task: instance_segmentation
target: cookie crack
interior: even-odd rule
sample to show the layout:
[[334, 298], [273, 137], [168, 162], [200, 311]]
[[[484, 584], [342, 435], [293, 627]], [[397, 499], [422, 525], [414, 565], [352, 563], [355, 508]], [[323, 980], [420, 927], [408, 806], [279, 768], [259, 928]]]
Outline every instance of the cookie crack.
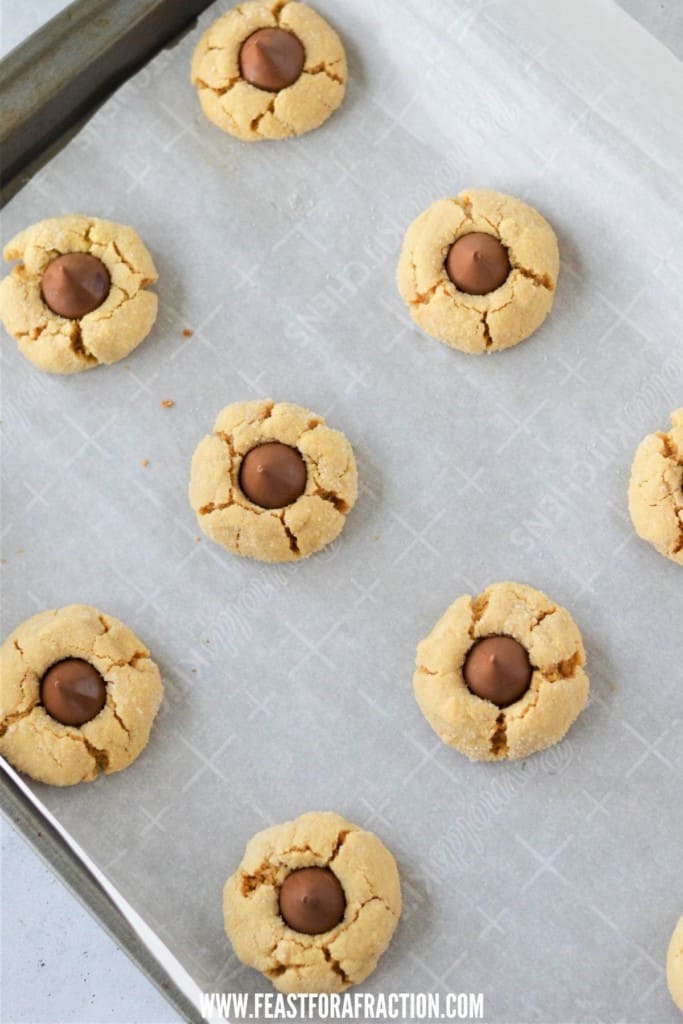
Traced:
[[240, 887], [242, 895], [248, 898], [261, 885], [269, 885], [274, 886], [278, 884], [278, 873], [279, 869], [275, 867], [266, 860], [251, 874], [243, 874]]
[[350, 829], [346, 829], [340, 831], [333, 847], [331, 855], [328, 861], [328, 867], [335, 860], [342, 848], [347, 837], [354, 830]]
[[[319, 855], [308, 843], [301, 845], [292, 845], [282, 852], [274, 852], [272, 857], [277, 857], [279, 863], [273, 864], [271, 860], [266, 859], [251, 873], [243, 872], [240, 886], [243, 896], [250, 896], [259, 886], [264, 884], [274, 886], [279, 885], [279, 874], [282, 867], [288, 867], [288, 857], [294, 853], [307, 853], [313, 858], [318, 859]], [[338, 834], [335, 850], [343, 843], [347, 833], [343, 831]]]
[[683, 548], [683, 523], [679, 523], [678, 528], [679, 539], [678, 540], [672, 549], [672, 554], [678, 554]]
[[543, 678], [549, 683], [553, 683], [560, 679], [567, 679], [573, 677], [577, 669], [581, 667], [583, 662], [580, 650], [576, 651], [572, 656], [559, 662], [550, 669], [542, 673]]
[[114, 718], [128, 738], [129, 742], [131, 739], [131, 733], [130, 731], [119, 714], [115, 701], [109, 690], [108, 695], [107, 705], [111, 710]]
[[129, 271], [137, 276], [138, 272], [136, 269], [126, 256], [122, 252], [115, 239], [112, 239], [112, 246], [121, 263], [123, 263], [129, 270]]
[[[320, 418], [313, 416], [309, 419], [306, 427], [298, 437], [295, 445], [300, 451], [302, 444], [309, 435], [315, 431], [317, 427], [321, 426], [323, 422]], [[348, 470], [348, 461], [342, 474]]]
[[317, 427], [322, 425], [324, 421], [319, 417], [313, 414], [309, 419], [307, 424], [307, 428], [304, 432], [299, 439], [299, 442], [310, 432], [314, 431]]
[[37, 699], [30, 707], [21, 711], [15, 712], [5, 717], [0, 725], [0, 737], [4, 736], [8, 729], [17, 722], [29, 716], [40, 703]]
[[332, 81], [336, 82], [341, 85], [344, 85], [345, 80], [341, 75], [337, 74], [330, 70], [331, 65], [321, 63], [310, 69], [305, 69], [302, 73], [313, 77], [322, 74]]
[[[91, 322], [99, 324], [111, 319], [125, 304], [135, 297], [136, 292], [130, 294], [123, 289], [119, 284], [116, 286], [123, 297], [104, 315], [101, 314], [99, 308], [86, 315], [89, 318], [91, 318]], [[153, 283], [146, 279], [143, 283]]]
[[[18, 682], [19, 688], [21, 692], [21, 696], [18, 702], [19, 709], [11, 712], [5, 716], [0, 723], [0, 736], [16, 721], [27, 716], [35, 707], [40, 705], [40, 690], [38, 690], [38, 695], [34, 697], [27, 696], [25, 685], [27, 679], [31, 673], [31, 667], [24, 662], [25, 666], [24, 671]], [[21, 660], [25, 659], [24, 653], [16, 640], [13, 643], [20, 654]], [[26, 706], [20, 707], [25, 702], [27, 702]]]
[[76, 355], [87, 363], [92, 365], [98, 363], [97, 358], [88, 350], [83, 341], [80, 321], [76, 320], [71, 323], [69, 338], [70, 347], [74, 353]]
[[415, 298], [409, 300], [411, 305], [427, 305], [432, 300], [439, 289], [443, 289], [443, 282], [439, 281], [431, 287], [425, 292], [421, 293], [416, 290]]
[[543, 288], [550, 292], [554, 292], [555, 288], [552, 280], [548, 274], [539, 274], [531, 269], [511, 262], [512, 268], [531, 281], [539, 287]]
[[489, 315], [497, 314], [501, 312], [507, 308], [514, 303], [516, 298], [514, 290], [514, 285], [512, 285], [511, 290], [511, 297], [508, 301], [497, 307], [488, 311]]
[[679, 450], [676, 444], [673, 434], [662, 433], [662, 434], [657, 435], [662, 440], [664, 449], [664, 454], [677, 465], [683, 465], [683, 450]]
[[[239, 75], [228, 80], [228, 82], [223, 86], [212, 86], [203, 79], [199, 78], [195, 78], [195, 83], [198, 88], [203, 90], [212, 92], [215, 96], [223, 96], [230, 92], [238, 82], [242, 80]], [[220, 48], [210, 48], [213, 49], [222, 49]]]
[[148, 651], [136, 651], [128, 658], [116, 659], [103, 655], [109, 663], [109, 668], [116, 667], [123, 668], [128, 667], [133, 668], [137, 668], [137, 662], [148, 657]]
[[[95, 747], [84, 735], [80, 735], [80, 739], [87, 751], [93, 759], [98, 769], [106, 772], [109, 765], [109, 756], [107, 752]], [[69, 737], [75, 740], [77, 737]]]
[[[676, 502], [678, 488], [673, 488], [670, 490], [665, 487], [662, 495], [654, 502], [648, 502], [647, 505], [650, 508], [657, 508], [671, 500], [674, 504], [674, 511], [681, 511]], [[652, 480], [646, 480], [638, 484], [638, 487], [642, 489], [646, 486], [652, 486]]]
[[293, 845], [287, 848], [280, 856], [286, 858], [292, 853], [307, 853], [318, 859], [319, 855], [307, 842], [302, 845]]
[[499, 223], [497, 224], [490, 220], [486, 215], [480, 214], [481, 219], [488, 225], [499, 239]]
[[297, 537], [287, 524], [284, 518], [285, 514], [283, 511], [282, 515], [278, 516], [280, 520], [289, 543], [290, 549], [296, 556], [300, 556], [300, 551]]
[[265, 110], [252, 120], [249, 125], [251, 131], [259, 135], [262, 135], [259, 131], [259, 126], [263, 119], [269, 114], [275, 115], [274, 111], [277, 93], [268, 104]]
[[340, 513], [344, 514], [348, 513], [349, 509], [348, 503], [333, 491], [326, 490], [318, 486], [314, 492], [315, 496], [319, 497], [323, 500], [333, 505]]
[[419, 295], [419, 291], [417, 283], [417, 266], [414, 258], [414, 254], [412, 250], [411, 250], [408, 255], [407, 259], [411, 269], [413, 281], [413, 292], [417, 295]]
[[231, 497], [228, 501], [220, 503], [210, 502], [202, 506], [198, 510], [198, 514], [203, 516], [204, 515], [210, 514], [215, 511], [226, 509], [235, 504], [234, 500]]
[[23, 340], [28, 338], [33, 341], [39, 340], [48, 328], [47, 322], [35, 325], [30, 331], [19, 331], [16, 336]]
[[[63, 731], [56, 733], [50, 730], [51, 734], [58, 743], [67, 742], [79, 744], [83, 746], [92, 759], [97, 769], [107, 771], [109, 763], [109, 757], [107, 752], [96, 747], [86, 738], [80, 730], [75, 733], [68, 731]], [[63, 763], [55, 755], [48, 745], [42, 745], [42, 751], [60, 768], [64, 768]], [[29, 727], [36, 736], [40, 736], [40, 731], [34, 724], [30, 722]]]
[[494, 345], [494, 340], [490, 330], [488, 318], [489, 314], [487, 310], [480, 314], [480, 321], [482, 326], [486, 348], [490, 348]]
[[482, 309], [476, 306], [458, 301], [457, 295], [460, 294], [450, 280], [443, 279], [436, 282], [424, 292], [419, 291], [417, 285], [417, 271], [415, 263], [411, 255], [408, 260], [412, 270], [414, 296], [406, 301], [411, 308], [428, 305], [438, 293], [446, 295], [451, 303], [459, 310], [463, 310], [469, 314], [475, 314], [479, 317], [483, 330], [486, 347], [490, 348], [494, 343], [488, 320], [489, 315], [501, 312], [515, 301], [514, 290], [510, 299], [495, 309]]
[[287, 970], [301, 968], [305, 966], [304, 964], [293, 964], [285, 965], [278, 961], [272, 968], [267, 968], [264, 972], [270, 979], [281, 977]]
[[222, 431], [218, 431], [213, 434], [225, 443], [228, 448], [231, 458], [234, 458], [236, 454], [232, 444], [232, 440], [231, 436]]
[[398, 916], [382, 896], [374, 891], [374, 888], [367, 876], [360, 868], [359, 872], [362, 876], [368, 887], [372, 891], [372, 895], [367, 898], [360, 903], [352, 919], [346, 923], [342, 931], [354, 924], [359, 917], [363, 909], [372, 902], [380, 902], [386, 911], [398, 920]]
[[496, 719], [495, 727], [491, 735], [490, 742], [490, 751], [493, 756], [497, 758], [502, 758], [508, 753], [507, 734], [507, 725], [505, 713], [502, 710]]
[[456, 197], [452, 198], [452, 202], [460, 209], [468, 221], [473, 222], [472, 212], [473, 206], [471, 199], [467, 196], [462, 197]]
[[[296, 130], [291, 124], [286, 121], [278, 114], [273, 111], [272, 115], [274, 120], [278, 123], [279, 126], [284, 129], [288, 136], [296, 135]], [[330, 112], [333, 108], [321, 98], [322, 103]], [[263, 133], [257, 132], [260, 137], [269, 138], [269, 136], [264, 136]], [[277, 94], [274, 100], [277, 100], [279, 94]]]
[[326, 961], [332, 969], [341, 979], [343, 984], [348, 985], [352, 983], [350, 978], [343, 969], [339, 961], [332, 954], [330, 950], [327, 946], [322, 946], [321, 949]]
[[270, 9], [271, 13], [274, 17], [276, 21], [276, 25], [280, 26], [280, 18], [283, 11], [290, 1], [291, 0], [277, 0], [277, 2], [272, 5]]
[[553, 606], [552, 608], [543, 610], [539, 612], [532, 623], [529, 628], [530, 632], [533, 632], [540, 624], [546, 618], [556, 613], [557, 612], [557, 608]]
[[[532, 699], [531, 698], [521, 712], [517, 715], [512, 716], [512, 721], [520, 721], [526, 717], [537, 705], [540, 698], [540, 685], [535, 692]], [[545, 675], [541, 677], [545, 680]]]
[[[463, 197], [454, 197], [451, 201], [459, 208], [466, 218], [472, 225], [476, 222], [473, 214], [473, 203], [468, 195]], [[496, 237], [499, 237], [500, 231], [499, 225], [490, 220], [485, 214], [478, 213], [477, 220], [484, 221], [492, 230]]]
[[471, 603], [471, 622], [468, 631], [471, 638], [474, 639], [474, 630], [486, 612], [490, 599], [489, 593], [484, 593], [475, 598]]

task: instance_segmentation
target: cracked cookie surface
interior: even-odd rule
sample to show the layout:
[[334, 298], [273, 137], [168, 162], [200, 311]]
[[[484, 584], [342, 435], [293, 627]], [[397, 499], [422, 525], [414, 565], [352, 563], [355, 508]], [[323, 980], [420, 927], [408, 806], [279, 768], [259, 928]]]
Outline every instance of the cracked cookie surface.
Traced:
[[[548, 222], [534, 209], [516, 198], [490, 190], [474, 189], [461, 192], [457, 197], [438, 200], [415, 219], [406, 232], [397, 270], [398, 288], [416, 323], [429, 335], [464, 352], [478, 354], [506, 349], [524, 340], [542, 324], [551, 309], [559, 271], [559, 255], [556, 237]], [[459, 238], [474, 231], [494, 235], [506, 248], [512, 269], [503, 284], [489, 294], [479, 295], [461, 292], [450, 279], [445, 264], [450, 247]]]
[[[300, 135], [320, 126], [342, 102], [346, 86], [347, 68], [344, 48], [337, 34], [315, 10], [301, 2], [248, 0], [226, 12], [206, 30], [195, 49], [190, 77], [197, 88], [204, 115], [221, 129], [243, 140], [280, 139]], [[294, 34], [303, 45], [305, 53], [304, 69], [294, 83], [274, 93], [257, 87], [244, 79], [240, 67], [240, 51], [243, 43], [255, 32], [265, 28], [281, 28]]]
[[[321, 417], [300, 406], [266, 399], [229, 405], [219, 413], [211, 433], [199, 443], [192, 460], [189, 499], [203, 533], [233, 553], [268, 562], [296, 561], [312, 554], [337, 538], [357, 497], [357, 472], [352, 448], [343, 434], [328, 427]], [[307, 476], [304, 492], [286, 508], [266, 509], [252, 503], [240, 487], [240, 469], [245, 455], [256, 446], [275, 441], [296, 448], [305, 461]]]
[[[0, 283], [0, 317], [8, 333], [14, 337], [22, 354], [40, 370], [58, 374], [72, 374], [103, 364], [111, 364], [127, 356], [149, 333], [156, 319], [158, 303], [156, 294], [146, 289], [158, 279], [151, 256], [133, 227], [77, 214], [42, 220], [17, 234], [4, 248], [5, 260], [22, 260]], [[78, 319], [68, 319], [55, 313], [44, 301], [41, 288], [43, 272], [56, 257], [70, 253], [89, 253], [103, 263], [110, 276], [110, 290], [100, 306]]]
[[[247, 845], [241, 864], [225, 884], [223, 898], [225, 930], [240, 961], [262, 972], [282, 992], [338, 992], [362, 981], [372, 972], [391, 939], [401, 912], [400, 880], [394, 858], [377, 837], [332, 812], [312, 812], [257, 833]], [[342, 921], [328, 932], [312, 935], [296, 932], [287, 926], [279, 911], [279, 890], [285, 878], [294, 870], [315, 866], [332, 869], [343, 888], [347, 906]]]
[[[585, 654], [581, 635], [570, 614], [541, 592], [523, 584], [503, 582], [490, 585], [479, 597], [462, 596], [453, 603], [417, 648], [417, 665], [413, 680], [414, 694], [422, 712], [441, 740], [474, 760], [497, 760], [522, 758], [560, 741], [586, 705], [590, 682], [584, 670]], [[468, 653], [478, 639], [492, 635], [509, 635], [527, 649], [533, 671], [529, 688], [519, 700], [503, 709], [471, 692], [464, 681], [463, 669]]]
[[667, 960], [667, 981], [670, 993], [677, 1007], [683, 1012], [683, 917], [681, 917], [672, 935], [668, 949]]
[[637, 449], [632, 466], [628, 497], [630, 514], [635, 530], [640, 537], [653, 545], [661, 554], [683, 566], [683, 407], [671, 413], [672, 427], [669, 433], [657, 432], [646, 437]]
[[[42, 782], [63, 786], [94, 780], [101, 772], [110, 773], [126, 768], [145, 748], [163, 693], [159, 671], [142, 642], [120, 621], [89, 606], [73, 605], [37, 614], [23, 623], [9, 635], [0, 648], [0, 753], [19, 770]], [[92, 664], [106, 682], [106, 703], [98, 715], [79, 727], [63, 725], [47, 713], [41, 702], [40, 682], [45, 672], [56, 663], [69, 658], [80, 658]]]

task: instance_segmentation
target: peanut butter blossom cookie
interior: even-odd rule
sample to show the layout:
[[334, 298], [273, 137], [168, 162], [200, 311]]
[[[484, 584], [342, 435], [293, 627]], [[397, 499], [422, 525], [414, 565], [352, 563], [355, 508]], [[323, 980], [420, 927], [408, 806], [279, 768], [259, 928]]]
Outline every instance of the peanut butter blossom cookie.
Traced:
[[19, 770], [40, 781], [63, 786], [95, 779], [101, 771], [111, 773], [127, 767], [145, 748], [163, 693], [159, 672], [146, 647], [122, 622], [86, 605], [73, 605], [57, 610], [43, 612], [25, 621], [7, 638], [0, 649], [0, 752]]
[[683, 1012], [683, 917], [681, 917], [672, 935], [667, 956], [667, 982], [672, 997], [677, 1007]]
[[193, 456], [189, 492], [190, 502], [203, 532], [217, 543], [235, 553], [270, 562], [294, 561], [316, 552], [338, 536], [357, 497], [357, 472], [352, 448], [343, 434], [326, 426], [323, 418], [297, 405], [263, 400], [231, 404], [218, 414], [212, 434], [202, 439]]
[[657, 432], [646, 437], [637, 448], [632, 467], [629, 491], [629, 510], [634, 527], [639, 536], [653, 545], [661, 554], [683, 566], [683, 407], [671, 413], [672, 427], [669, 432]]
[[21, 353], [41, 370], [61, 374], [75, 373], [102, 364], [114, 363], [128, 355], [149, 333], [157, 316], [157, 295], [146, 289], [157, 280], [157, 273], [150, 255], [134, 228], [112, 222], [79, 215], [69, 215], [42, 221], [22, 231], [4, 249], [5, 259], [21, 261], [0, 284], [0, 316], [6, 329], [16, 340]]
[[406, 232], [397, 272], [398, 288], [416, 323], [429, 335], [464, 352], [480, 354], [512, 347], [529, 336], [543, 323], [552, 306], [559, 270], [559, 255], [556, 237], [550, 225], [536, 210], [514, 197], [492, 191], [473, 189], [435, 202], [412, 223]]
[[376, 836], [331, 812], [313, 812], [260, 832], [250, 840], [237, 871], [225, 882], [223, 903], [226, 932], [240, 961], [264, 973], [282, 993], [338, 992], [363, 981], [372, 972], [391, 939], [401, 912], [400, 882], [395, 859]]
[[519, 759], [560, 741], [586, 704], [590, 684], [584, 670], [585, 656], [581, 635], [570, 614], [539, 591], [522, 584], [507, 582], [494, 584], [473, 600], [468, 594], [457, 599], [418, 646], [414, 690], [419, 707], [440, 739], [474, 760]]
[[220, 128], [243, 140], [279, 139], [302, 134], [320, 126], [341, 103], [344, 95], [347, 75], [345, 52], [338, 35], [315, 10], [301, 2], [248, 0], [228, 11], [208, 28], [197, 45], [192, 62], [192, 82], [196, 85], [204, 114]]

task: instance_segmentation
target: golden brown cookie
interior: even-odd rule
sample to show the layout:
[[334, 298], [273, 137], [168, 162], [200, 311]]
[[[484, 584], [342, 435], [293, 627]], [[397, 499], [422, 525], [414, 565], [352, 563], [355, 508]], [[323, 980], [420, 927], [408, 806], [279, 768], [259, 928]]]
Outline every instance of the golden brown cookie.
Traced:
[[681, 917], [672, 935], [668, 949], [667, 962], [667, 980], [670, 993], [677, 1007], [683, 1012], [683, 917]]
[[[391, 939], [401, 912], [400, 882], [395, 860], [377, 836], [330, 812], [312, 812], [258, 833], [249, 841], [238, 869], [225, 883], [223, 904], [226, 933], [239, 960], [267, 976], [280, 991], [289, 993], [338, 992], [363, 981], [372, 972]], [[342, 892], [341, 905], [325, 906], [326, 893], [307, 884], [297, 872], [315, 867], [334, 877], [327, 880]], [[283, 912], [293, 919], [297, 906], [301, 914], [295, 921], [297, 927], [309, 927], [308, 933], [296, 930], [287, 924]], [[285, 903], [283, 892], [294, 881], [299, 891]], [[310, 933], [310, 927], [328, 929]]]
[[[87, 605], [72, 605], [56, 610], [42, 612], [25, 621], [7, 637], [0, 649], [0, 752], [19, 770], [42, 782], [64, 786], [95, 779], [101, 771], [111, 773], [127, 767], [145, 748], [163, 693], [159, 672], [146, 647], [122, 622]], [[76, 667], [71, 680], [59, 673]], [[82, 721], [80, 725], [64, 723]]]
[[[312, 8], [302, 2], [275, 0], [247, 0], [228, 11], [210, 26], [199, 41], [193, 56], [191, 78], [198, 91], [204, 114], [218, 127], [242, 140], [280, 139], [303, 134], [321, 125], [342, 102], [347, 78], [346, 56], [341, 41], [329, 24]], [[288, 52], [285, 32], [289, 34], [301, 51], [300, 74], [294, 57]], [[270, 29], [261, 45], [259, 39], [249, 38]]]
[[[16, 340], [21, 353], [41, 370], [58, 374], [72, 374], [102, 364], [111, 364], [127, 356], [150, 332], [157, 316], [157, 296], [146, 289], [157, 280], [157, 273], [150, 255], [134, 228], [101, 219], [79, 215], [68, 215], [42, 221], [20, 232], [4, 249], [5, 260], [22, 260], [0, 284], [0, 317], [6, 329]], [[86, 254], [101, 264], [108, 279], [103, 301], [84, 315], [61, 315], [47, 304], [44, 293], [44, 276], [53, 262], [69, 254]], [[84, 292], [82, 286], [72, 280], [72, 295]]]
[[[490, 585], [477, 599], [466, 594], [455, 601], [417, 648], [417, 666], [413, 681], [415, 697], [424, 715], [441, 740], [474, 760], [496, 760], [524, 758], [561, 740], [586, 704], [590, 682], [584, 670], [585, 654], [580, 632], [567, 610], [555, 604], [545, 594], [521, 583], [503, 582]], [[531, 670], [526, 687], [512, 692], [498, 704], [473, 692], [465, 678], [479, 641], [492, 637], [511, 637], [526, 653]], [[482, 693], [495, 694], [490, 677], [496, 655], [486, 654], [487, 664], [479, 668]]]
[[[414, 320], [426, 333], [461, 351], [478, 354], [501, 350], [515, 345], [529, 336], [543, 323], [552, 306], [559, 270], [559, 255], [556, 237], [548, 222], [534, 209], [517, 198], [489, 190], [473, 189], [460, 193], [457, 197], [438, 200], [415, 219], [406, 232], [397, 270], [398, 288]], [[458, 285], [450, 278], [447, 266], [455, 254], [454, 242], [467, 249], [469, 241], [459, 241], [475, 233], [493, 240], [488, 246], [472, 246], [467, 258], [462, 258], [462, 279], [455, 274]], [[462, 287], [477, 287], [477, 277], [493, 289], [480, 294], [463, 291]], [[498, 260], [487, 252], [487, 248], [497, 248], [500, 253]], [[499, 273], [501, 259], [507, 270]], [[489, 274], [480, 273], [488, 266]]]
[[[235, 553], [268, 562], [295, 561], [315, 553], [338, 536], [357, 497], [357, 472], [352, 448], [343, 434], [326, 426], [323, 418], [299, 406], [265, 400], [230, 404], [218, 414], [212, 434], [205, 437], [196, 448], [192, 461], [189, 498], [203, 532], [217, 543]], [[259, 464], [268, 456], [276, 456], [276, 463], [271, 466]], [[269, 501], [261, 479], [274, 500]], [[293, 481], [285, 479], [291, 472]]]
[[653, 545], [661, 554], [683, 566], [683, 407], [671, 413], [672, 427], [669, 432], [657, 432], [646, 437], [637, 448], [632, 467], [629, 489], [629, 510], [634, 527], [639, 536]]

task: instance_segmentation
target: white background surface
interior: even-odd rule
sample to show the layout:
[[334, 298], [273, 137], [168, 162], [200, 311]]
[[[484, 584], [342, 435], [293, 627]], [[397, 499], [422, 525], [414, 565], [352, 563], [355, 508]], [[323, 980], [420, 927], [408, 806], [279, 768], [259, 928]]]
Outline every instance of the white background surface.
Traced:
[[[12, 830], [2, 825], [2, 906], [3, 948], [1, 985], [3, 1004], [0, 1013], [4, 1021], [69, 1021], [170, 1022], [176, 1019], [172, 1011], [45, 868]], [[3, 0], [2, 49], [4, 53], [35, 27], [64, 5], [59, 2], [28, 3], [24, 0]], [[676, 52], [681, 50], [681, 6], [675, 3], [662, 4], [645, 0], [629, 0], [623, 3]]]

